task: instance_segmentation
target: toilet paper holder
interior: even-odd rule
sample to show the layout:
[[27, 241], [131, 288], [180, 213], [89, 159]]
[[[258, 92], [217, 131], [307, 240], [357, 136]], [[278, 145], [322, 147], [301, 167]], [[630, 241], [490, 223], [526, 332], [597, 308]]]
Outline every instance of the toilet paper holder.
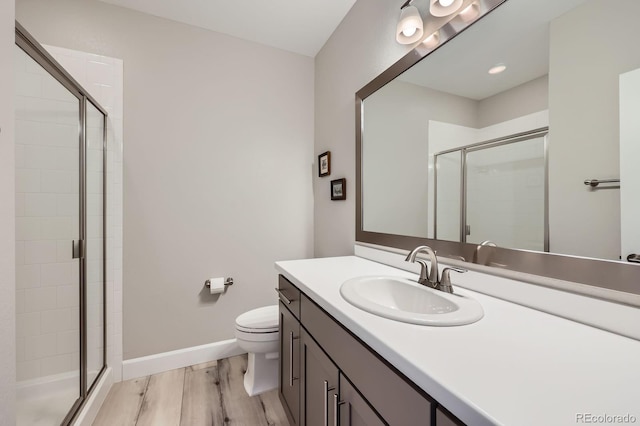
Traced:
[[[225, 281], [224, 285], [227, 286], [233, 285], [234, 281], [232, 277], [229, 277], [225, 279]], [[210, 288], [211, 283], [210, 279], [207, 279], [204, 284], [206, 286], [204, 287]]]

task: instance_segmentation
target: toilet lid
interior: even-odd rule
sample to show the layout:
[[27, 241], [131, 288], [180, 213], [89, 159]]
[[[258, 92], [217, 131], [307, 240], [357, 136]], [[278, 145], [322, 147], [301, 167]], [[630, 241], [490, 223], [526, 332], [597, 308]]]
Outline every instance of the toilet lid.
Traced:
[[272, 305], [251, 310], [240, 315], [236, 319], [236, 324], [237, 328], [246, 331], [252, 331], [262, 333], [278, 331], [279, 322], [278, 305]]

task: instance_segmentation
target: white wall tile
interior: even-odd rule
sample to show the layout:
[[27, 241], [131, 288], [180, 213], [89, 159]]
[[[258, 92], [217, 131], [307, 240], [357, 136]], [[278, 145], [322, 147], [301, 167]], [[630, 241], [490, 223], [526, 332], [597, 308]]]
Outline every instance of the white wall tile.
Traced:
[[[24, 210], [25, 216], [57, 216], [57, 198], [55, 194], [33, 193], [24, 194]], [[45, 183], [43, 179], [43, 184]]]
[[[41, 218], [41, 238], [45, 240], [55, 240], [68, 238], [69, 240], [74, 239], [78, 234], [77, 228], [75, 228], [75, 232], [72, 228], [73, 221], [71, 217], [62, 216], [64, 217], [45, 217]], [[57, 247], [56, 252], [57, 254]]]
[[41, 142], [42, 133], [41, 124], [36, 121], [20, 120], [16, 120], [15, 136], [15, 140], [16, 144], [23, 145], [39, 145]]
[[40, 218], [34, 217], [16, 217], [16, 240], [31, 241], [37, 240], [41, 238], [41, 227]]
[[41, 334], [41, 317], [40, 312], [33, 312], [31, 313], [24, 313], [16, 315], [16, 335], [19, 337], [36, 336]]
[[72, 284], [72, 267], [75, 265], [71, 262], [67, 262], [63, 263], [50, 263], [41, 265], [41, 286], [63, 286]]
[[72, 187], [73, 178], [73, 174], [79, 172], [75, 171], [47, 170], [42, 170], [41, 175], [42, 182], [41, 183], [41, 192], [48, 193], [65, 194], [75, 192], [76, 194], [76, 200], [78, 197], [77, 193], [80, 189]]
[[26, 193], [29, 192], [40, 192], [41, 174], [40, 170], [30, 169], [16, 169], [16, 192]]
[[57, 194], [57, 216], [79, 216], [79, 196], [77, 193], [73, 194], [61, 194]]
[[71, 354], [79, 351], [79, 333], [78, 329], [73, 331], [69, 331], [63, 332], [57, 334], [57, 344], [56, 349], [58, 354]]
[[[66, 309], [58, 309], [47, 311], [41, 311], [41, 333], [45, 334], [70, 331], [72, 328], [72, 311], [71, 307]], [[74, 320], [78, 321], [78, 317]]]
[[41, 96], [44, 98], [58, 100], [68, 101], [72, 99], [73, 95], [64, 86], [51, 76], [48, 75], [44, 77], [43, 76], [42, 81]]
[[16, 362], [17, 371], [16, 373], [18, 381], [22, 381], [27, 380], [38, 378], [40, 375], [40, 360], [33, 360], [29, 361]]
[[47, 241], [42, 240], [38, 241], [25, 241], [25, 264], [31, 264], [54, 263], [57, 259], [57, 241]]
[[17, 289], [23, 289], [41, 287], [41, 272], [39, 263], [32, 265], [16, 265], [16, 283]]
[[48, 357], [55, 356], [57, 351], [57, 336], [54, 332], [50, 334], [43, 334], [35, 336], [27, 336], [25, 339], [25, 359], [30, 360]]
[[56, 288], [56, 308], [71, 308], [79, 306], [79, 288], [77, 283], [70, 285], [64, 286], [60, 286]]
[[40, 287], [38, 288], [25, 290], [25, 312], [34, 312], [54, 309], [57, 308], [57, 287]]
[[42, 90], [42, 76], [40, 75], [28, 73], [23, 73], [18, 76], [20, 77], [15, 79], [15, 93], [20, 96], [35, 97], [41, 96]]
[[72, 358], [70, 354], [63, 354], [65, 355], [60, 355], [44, 358], [41, 361], [41, 375], [43, 376], [59, 374], [72, 371], [77, 370], [77, 365], [72, 365]]
[[40, 129], [42, 133], [40, 145], [73, 148], [77, 149], [80, 145], [79, 132], [79, 127], [77, 124], [73, 125], [68, 125], [57, 123], [42, 123]]
[[58, 240], [57, 242], [57, 262], [68, 262], [72, 261], [72, 242], [67, 239], [62, 240]]

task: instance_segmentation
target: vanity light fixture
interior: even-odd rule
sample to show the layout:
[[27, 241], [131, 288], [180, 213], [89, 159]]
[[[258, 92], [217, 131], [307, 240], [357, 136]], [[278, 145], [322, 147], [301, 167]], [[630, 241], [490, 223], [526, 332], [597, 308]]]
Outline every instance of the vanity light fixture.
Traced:
[[489, 74], [494, 75], [499, 74], [505, 71], [507, 67], [506, 65], [502, 63], [498, 63], [490, 68], [488, 71]]
[[432, 49], [439, 45], [440, 41], [440, 33], [441, 32], [437, 31], [425, 38], [422, 43], [428, 48]]
[[430, 0], [430, 14], [435, 17], [443, 17], [448, 16], [456, 12], [463, 4], [463, 0]]
[[421, 39], [423, 34], [423, 22], [419, 12], [415, 6], [411, 6], [410, 4], [412, 0], [407, 0], [401, 7], [401, 13], [396, 32], [396, 39], [399, 44], [411, 44]]
[[480, 8], [478, 2], [473, 2], [468, 6], [461, 11], [458, 16], [462, 19], [463, 22], [467, 23], [472, 21], [476, 19], [480, 14]]

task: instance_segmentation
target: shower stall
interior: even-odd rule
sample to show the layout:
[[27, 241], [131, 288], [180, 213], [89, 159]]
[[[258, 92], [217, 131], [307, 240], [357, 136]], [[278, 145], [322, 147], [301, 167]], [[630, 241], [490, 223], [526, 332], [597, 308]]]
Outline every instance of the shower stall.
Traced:
[[434, 201], [434, 238], [478, 244], [489, 239], [503, 247], [549, 252], [548, 221], [547, 143], [548, 128], [536, 130], [446, 150], [434, 155]]
[[106, 183], [107, 113], [85, 89], [79, 85], [28, 32], [16, 22], [15, 42], [16, 214], [16, 296], [17, 397], [18, 425], [67, 424], [72, 422], [106, 369], [106, 224], [105, 219], [107, 187]]

